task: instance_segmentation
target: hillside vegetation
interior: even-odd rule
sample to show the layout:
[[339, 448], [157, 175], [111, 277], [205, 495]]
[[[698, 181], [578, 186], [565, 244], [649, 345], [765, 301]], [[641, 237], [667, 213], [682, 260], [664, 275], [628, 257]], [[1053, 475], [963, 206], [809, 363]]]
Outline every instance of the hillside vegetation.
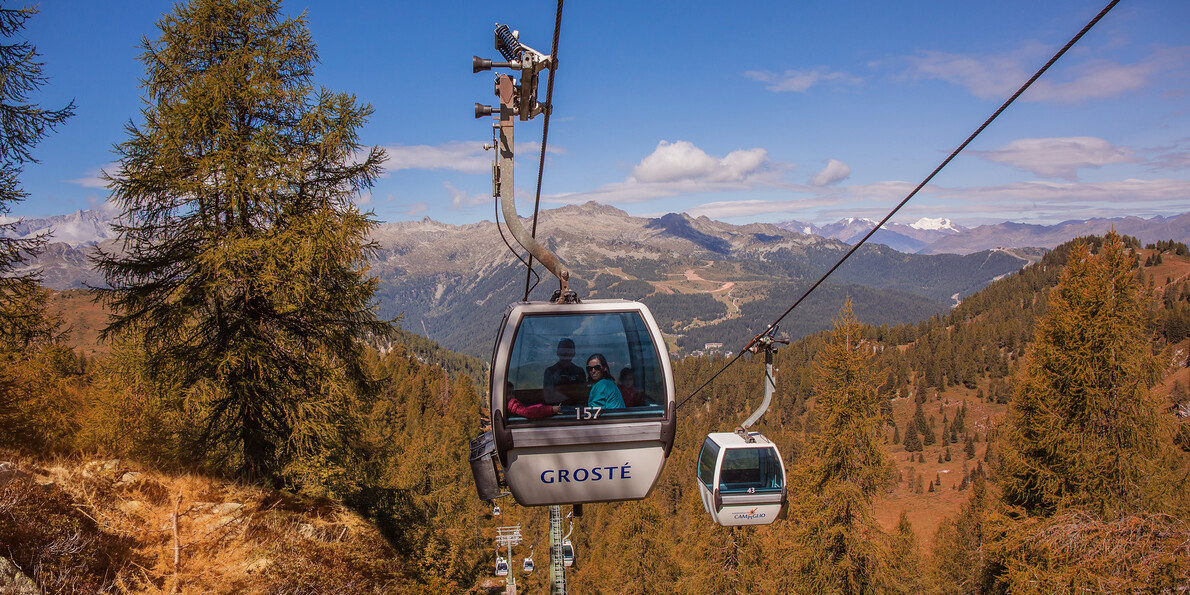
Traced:
[[[357, 203], [381, 172], [384, 150], [358, 142], [373, 107], [313, 84], [317, 50], [304, 17], [285, 17], [278, 0], [194, 0], [176, 4], [142, 43], [142, 119], [128, 124], [107, 180], [121, 223], [93, 259], [105, 283], [91, 293], [52, 296], [26, 264], [45, 238], [0, 245], [0, 378], [0, 591], [66, 593], [484, 593], [503, 586], [490, 576], [497, 525], [520, 524], [530, 550], [545, 557], [545, 510], [505, 503], [503, 515], [477, 499], [465, 453], [487, 421], [484, 363], [489, 334], [525, 277], [481, 227], [420, 223], [382, 229]], [[785, 325], [792, 343], [778, 354], [779, 388], [770, 412], [755, 426], [779, 445], [788, 469], [788, 519], [769, 526], [725, 530], [705, 518], [694, 481], [695, 456], [706, 432], [732, 429], [761, 399], [760, 358], [742, 358], [696, 396], [691, 393], [727, 361], [718, 354], [674, 360], [676, 392], [684, 399], [670, 461], [648, 499], [589, 506], [570, 536], [580, 554], [568, 582], [575, 593], [1183, 593], [1190, 590], [1190, 401], [1185, 384], [1190, 325], [1190, 263], [1185, 245], [1166, 241], [1146, 247], [1114, 233], [1062, 246], [1017, 274], [1026, 258], [999, 250], [959, 257], [909, 256], [877, 246], [867, 248]], [[839, 243], [762, 225], [734, 226], [681, 214], [645, 219], [592, 203], [553, 210], [542, 224], [558, 230], [547, 242], [566, 259], [583, 296], [634, 296], [655, 307], [679, 356], [713, 343], [740, 346], [847, 248]], [[33, 143], [69, 114], [69, 106], [0, 129], [0, 213], [21, 197], [19, 170]], [[0, 48], [12, 58], [17, 90], [42, 85], [32, 47], [20, 41]], [[10, 38], [35, 11], [0, 9], [0, 36]], [[546, 572], [520, 580], [525, 592], [545, 592]], [[432, 340], [395, 329], [398, 313]]]
[[[706, 343], [742, 344], [762, 329], [763, 321], [774, 317], [788, 305], [790, 295], [800, 295], [849, 248], [846, 244], [765, 224], [735, 225], [675, 213], [654, 219], [631, 216], [618, 209], [591, 202], [542, 212], [539, 225], [552, 231], [547, 242], [573, 273], [571, 285], [583, 299], [618, 298], [644, 301], [662, 323], [676, 354], [687, 355], [702, 350]], [[423, 331], [446, 348], [486, 358], [491, 345], [475, 337], [493, 338], [497, 322], [509, 303], [523, 298], [525, 274], [522, 266], [507, 251], [490, 223], [457, 226], [427, 221], [381, 225], [374, 234], [380, 247], [371, 270], [381, 281], [377, 291], [384, 316], [402, 315], [407, 328]], [[799, 315], [786, 323], [785, 331], [796, 338], [825, 329], [844, 296], [850, 296], [862, 321], [893, 325], [917, 321], [946, 310], [959, 299], [1037, 259], [1031, 251], [985, 251], [969, 255], [912, 256], [878, 245], [863, 248], [807, 301]], [[535, 287], [530, 299], [547, 299], [557, 284], [547, 278]]]
[[[291, 463], [282, 492], [232, 482], [211, 459], [187, 448], [193, 429], [147, 386], [134, 380], [117, 355], [83, 360], [67, 349], [49, 347], [4, 369], [17, 406], [4, 418], [5, 458], [17, 471], [3, 487], [15, 565], [49, 592], [64, 584], [93, 585], [96, 590], [254, 592], [465, 592], [497, 586], [490, 578], [494, 527], [518, 524], [540, 558], [546, 551], [546, 511], [503, 502], [500, 518], [475, 497], [465, 458], [467, 442], [481, 427], [483, 392], [471, 379], [475, 365], [409, 335], [366, 359], [382, 390], [350, 397], [339, 443]], [[876, 439], [888, 462], [870, 499], [869, 537], [892, 553], [872, 552], [884, 569], [882, 592], [981, 592], [1012, 578], [994, 567], [961, 561], [973, 548], [1025, 547], [1004, 531], [1013, 513], [999, 505], [1001, 452], [1030, 344], [1072, 250], [1067, 244], [1032, 266], [967, 298], [951, 312], [911, 326], [854, 326], [879, 401]], [[695, 458], [705, 432], [729, 430], [755, 406], [761, 392], [762, 365], [758, 358], [744, 358], [682, 409], [674, 451], [655, 491], [644, 501], [587, 506], [572, 535], [581, 559], [569, 575], [573, 592], [799, 592], [807, 579], [788, 563], [805, 557], [797, 519], [757, 528], [723, 529], [705, 517], [693, 482]], [[1075, 509], [1047, 518], [1021, 517], [1039, 536], [1077, 526], [1081, 540], [1060, 551], [1011, 550], [1046, 560], [1052, 573], [1098, 563], [1086, 553], [1129, 531], [1145, 531], [1144, 554], [1122, 569], [1097, 568], [1099, 574], [1165, 572], [1176, 585], [1190, 579], [1167, 538], [1186, 530], [1184, 509], [1162, 504], [1159, 516], [1128, 514], [1113, 520]], [[773, 406], [757, 427], [781, 447], [794, 489], [805, 489], [798, 470], [811, 463], [815, 436], [829, 435], [816, 364], [833, 335], [816, 333], [778, 352], [778, 389]], [[1155, 411], [1172, 423], [1175, 405], [1187, 405], [1186, 340], [1180, 329], [1190, 294], [1190, 259], [1167, 253], [1159, 265], [1133, 267], [1130, 277], [1150, 297], [1146, 327], [1157, 336], [1151, 353], [1164, 360], [1153, 395], [1162, 405]], [[717, 357], [696, 357], [674, 362], [679, 397], [684, 397], [725, 362]], [[88, 536], [76, 553], [57, 566], [38, 562], [39, 546], [75, 534]], [[545, 572], [517, 576], [523, 593], [545, 590]], [[1190, 449], [1185, 421], [1169, 438]], [[58, 523], [31, 523], [47, 514], [62, 515]], [[179, 525], [176, 549], [172, 526], [175, 506]], [[893, 588], [896, 577], [917, 587]], [[1141, 249], [1137, 262], [1153, 254]]]

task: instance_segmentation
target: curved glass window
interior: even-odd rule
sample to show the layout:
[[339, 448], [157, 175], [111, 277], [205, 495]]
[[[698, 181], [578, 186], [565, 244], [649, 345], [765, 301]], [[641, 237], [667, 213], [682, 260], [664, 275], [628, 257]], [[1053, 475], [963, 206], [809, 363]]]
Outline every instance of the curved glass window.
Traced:
[[783, 488], [784, 473], [775, 449], [771, 447], [759, 448], [730, 448], [724, 455], [720, 477], [720, 489], [722, 493], [734, 493], [743, 492], [752, 493], [773, 490], [779, 490]]
[[[542, 418], [549, 417], [591, 420], [663, 415], [667, 395], [662, 362], [647, 325], [639, 311], [572, 314], [527, 314], [521, 319], [512, 345], [504, 390], [505, 406], [509, 418]], [[593, 359], [602, 365], [597, 378], [587, 366]], [[562, 406], [562, 412], [555, 416], [551, 410], [554, 405]]]
[[714, 470], [720, 447], [709, 438], [705, 440], [699, 455], [698, 464], [698, 478], [708, 489], [712, 489], [714, 484]]

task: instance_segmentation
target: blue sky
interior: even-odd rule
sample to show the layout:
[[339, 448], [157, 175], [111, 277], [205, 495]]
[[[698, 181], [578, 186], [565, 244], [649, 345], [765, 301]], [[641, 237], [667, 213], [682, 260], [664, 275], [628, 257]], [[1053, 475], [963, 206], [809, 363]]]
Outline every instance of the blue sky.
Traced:
[[[795, 219], [825, 224], [847, 216], [880, 218], [1101, 8], [1107, 0], [848, 2], [569, 2], [564, 10], [543, 196], [544, 208], [596, 200], [644, 217], [680, 211], [736, 223]], [[945, 216], [967, 226], [1007, 220], [1040, 223], [1102, 216], [1179, 214], [1190, 210], [1190, 7], [1186, 0], [1125, 0], [901, 212], [898, 221]], [[492, 46], [492, 25], [507, 22], [529, 46], [549, 53], [555, 2], [372, 2], [288, 0], [284, 11], [305, 14], [321, 57], [314, 82], [332, 90], [352, 92], [377, 110], [362, 132], [363, 143], [388, 149], [388, 172], [359, 202], [384, 222], [423, 218], [461, 224], [492, 218], [488, 120], [472, 118], [472, 103], [492, 103], [492, 73], [471, 74], [470, 56], [499, 58]], [[156, 23], [172, 2], [55, 0], [42, 3], [23, 36], [38, 47], [51, 81], [34, 99], [51, 108], [75, 99], [78, 114], [39, 146], [22, 179], [31, 196], [11, 213], [35, 218], [103, 205], [108, 195], [96, 174], [117, 160], [111, 148], [126, 138], [125, 124], [140, 121], [140, 38], [157, 36]], [[517, 194], [523, 215], [531, 208], [542, 119], [518, 124]]]

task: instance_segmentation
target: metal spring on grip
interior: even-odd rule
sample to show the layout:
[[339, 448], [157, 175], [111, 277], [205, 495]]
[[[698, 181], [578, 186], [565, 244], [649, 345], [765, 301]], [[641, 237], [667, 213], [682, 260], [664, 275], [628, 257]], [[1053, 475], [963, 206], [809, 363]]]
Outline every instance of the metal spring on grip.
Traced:
[[510, 62], [519, 60], [523, 51], [523, 49], [519, 41], [513, 34], [507, 25], [499, 25], [495, 31], [498, 41], [496, 49], [501, 53], [506, 60]]

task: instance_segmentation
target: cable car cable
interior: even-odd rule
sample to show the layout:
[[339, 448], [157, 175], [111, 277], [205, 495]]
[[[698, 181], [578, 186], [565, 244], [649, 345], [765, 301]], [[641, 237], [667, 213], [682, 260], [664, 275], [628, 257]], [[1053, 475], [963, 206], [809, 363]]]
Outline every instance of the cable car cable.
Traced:
[[763, 332], [757, 335], [732, 359], [678, 405], [679, 408], [695, 396], [723, 372], [737, 361], [755, 343], [779, 323], [820, 285], [929, 182], [1005, 110], [1010, 105], [1078, 41], [1120, 1], [1112, 0], [1097, 15], [1009, 98], [980, 126], [898, 204], [818, 280]]
[[[531, 236], [535, 237], [537, 226], [547, 141], [550, 119], [552, 111], [552, 93], [557, 65], [557, 57], [563, 4], [563, 0], [558, 0], [557, 4], [555, 26], [552, 41], [546, 99], [546, 107], [544, 118], [539, 160], [539, 170], [537, 180], [535, 201], [531, 229]], [[530, 287], [530, 279], [533, 274], [532, 263], [533, 258], [530, 253], [527, 264], [528, 270], [525, 284], [524, 301], [528, 301], [531, 290], [537, 286], [536, 282]], [[537, 280], [540, 282], [540, 275]]]

